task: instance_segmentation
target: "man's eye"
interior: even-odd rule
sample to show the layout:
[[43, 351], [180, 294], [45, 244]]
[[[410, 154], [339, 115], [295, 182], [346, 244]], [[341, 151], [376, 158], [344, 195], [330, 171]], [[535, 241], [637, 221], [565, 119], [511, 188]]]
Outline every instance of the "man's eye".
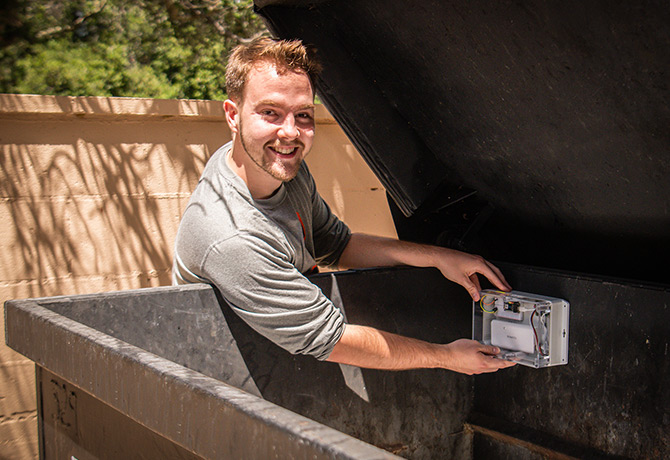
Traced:
[[274, 116], [275, 114], [276, 113], [272, 110], [271, 110], [267, 109], [269, 110], [264, 110], [260, 111], [261, 115], [266, 116]]
[[312, 118], [311, 114], [307, 113], [300, 113], [296, 115], [296, 118], [300, 119], [304, 121], [311, 120]]

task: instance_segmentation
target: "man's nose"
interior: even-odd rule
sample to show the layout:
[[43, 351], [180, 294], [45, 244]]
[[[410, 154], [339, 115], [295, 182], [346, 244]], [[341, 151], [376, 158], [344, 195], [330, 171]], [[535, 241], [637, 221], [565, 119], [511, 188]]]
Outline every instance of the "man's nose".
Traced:
[[288, 139], [294, 139], [299, 137], [300, 133], [298, 128], [296, 125], [294, 116], [292, 114], [288, 114], [284, 119], [279, 131], [279, 136]]

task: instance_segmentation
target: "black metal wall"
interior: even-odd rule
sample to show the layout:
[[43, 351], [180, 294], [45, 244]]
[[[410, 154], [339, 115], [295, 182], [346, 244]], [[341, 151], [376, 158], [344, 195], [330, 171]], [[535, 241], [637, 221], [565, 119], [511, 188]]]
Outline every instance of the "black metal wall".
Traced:
[[[670, 341], [670, 288], [508, 265], [502, 267], [514, 288], [530, 292], [545, 293], [570, 301], [569, 365], [539, 370], [517, 366], [512, 371], [480, 376], [475, 379], [475, 399], [471, 421], [480, 426], [485, 426], [546, 447], [563, 446], [563, 452], [578, 458], [592, 458], [606, 455], [627, 458], [664, 458], [670, 455], [670, 389], [670, 361], [667, 354]], [[496, 458], [491, 452], [479, 458]], [[601, 454], [581, 449], [589, 447]]]

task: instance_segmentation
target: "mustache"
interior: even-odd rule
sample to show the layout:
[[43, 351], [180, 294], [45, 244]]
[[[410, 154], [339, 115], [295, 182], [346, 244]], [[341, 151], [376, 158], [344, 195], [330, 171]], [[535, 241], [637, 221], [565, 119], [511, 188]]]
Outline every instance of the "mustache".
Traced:
[[303, 142], [299, 139], [296, 139], [286, 145], [282, 144], [281, 142], [277, 140], [273, 141], [270, 141], [265, 144], [265, 147], [270, 147], [274, 148], [281, 147], [287, 147], [289, 146], [294, 147], [298, 147], [304, 150], [305, 146]]

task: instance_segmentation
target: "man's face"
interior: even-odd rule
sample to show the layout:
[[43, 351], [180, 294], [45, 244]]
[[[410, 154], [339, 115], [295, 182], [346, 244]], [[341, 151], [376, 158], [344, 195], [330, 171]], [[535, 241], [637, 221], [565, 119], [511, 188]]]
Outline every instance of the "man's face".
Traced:
[[305, 73], [289, 71], [279, 74], [273, 65], [264, 63], [256, 66], [249, 73], [243, 95], [243, 101], [239, 108], [238, 132], [241, 144], [249, 158], [259, 167], [277, 181], [287, 181], [293, 179], [299, 171], [300, 164], [312, 146], [315, 127], [314, 116], [313, 91], [308, 77]]

